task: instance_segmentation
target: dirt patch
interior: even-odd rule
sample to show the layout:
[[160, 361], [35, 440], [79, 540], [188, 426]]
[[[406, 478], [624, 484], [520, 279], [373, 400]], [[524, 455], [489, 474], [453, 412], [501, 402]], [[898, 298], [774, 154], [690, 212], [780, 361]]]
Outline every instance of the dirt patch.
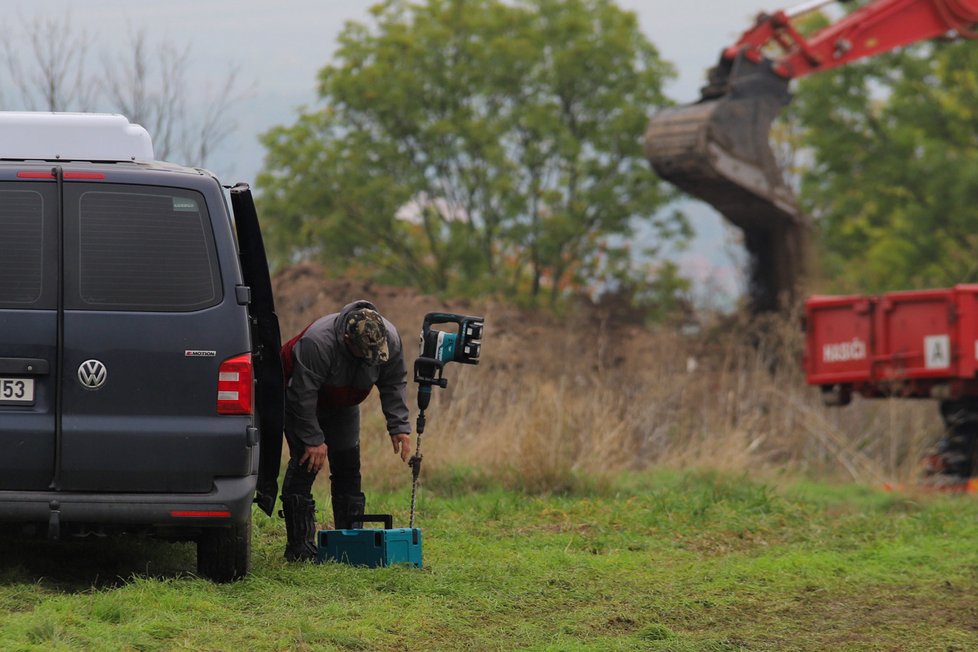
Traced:
[[534, 534], [538, 533], [553, 534], [561, 534], [569, 532], [574, 534], [583, 535], [589, 534], [592, 530], [591, 525], [580, 523], [562, 523], [558, 524], [550, 524], [515, 528], [513, 531], [518, 534]]
[[[965, 650], [978, 644], [975, 625], [978, 612], [973, 600], [973, 588], [950, 595], [933, 587], [911, 586], [864, 586], [847, 593], [813, 586], [803, 589], [792, 599], [768, 602], [754, 598], [737, 607], [712, 608], [709, 625], [714, 632], [717, 623], [726, 623], [735, 631], [738, 623], [750, 622], [751, 633], [735, 632], [748, 640], [750, 649], [862, 649], [897, 650], [926, 649]], [[687, 630], [695, 630], [697, 618], [683, 624]], [[808, 641], [810, 646], [801, 646], [799, 641]]]

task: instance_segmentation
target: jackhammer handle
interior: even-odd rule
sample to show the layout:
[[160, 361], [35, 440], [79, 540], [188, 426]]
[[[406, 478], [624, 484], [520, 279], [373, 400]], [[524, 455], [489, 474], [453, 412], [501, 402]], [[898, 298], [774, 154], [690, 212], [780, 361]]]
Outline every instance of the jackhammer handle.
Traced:
[[424, 385], [435, 386], [446, 388], [448, 383], [447, 379], [443, 378], [444, 362], [434, 358], [420, 356], [415, 360], [414, 367], [414, 382]]
[[483, 321], [482, 317], [464, 315], [452, 313], [434, 312], [425, 315], [423, 322], [423, 328], [427, 328], [435, 324], [452, 323], [461, 324], [462, 321]]

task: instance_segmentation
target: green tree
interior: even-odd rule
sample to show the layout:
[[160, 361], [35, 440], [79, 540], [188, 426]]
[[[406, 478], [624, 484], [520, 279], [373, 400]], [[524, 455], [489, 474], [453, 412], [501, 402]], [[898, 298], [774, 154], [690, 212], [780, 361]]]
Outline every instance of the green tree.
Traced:
[[792, 110], [801, 125], [801, 140], [813, 160], [802, 176], [801, 197], [805, 209], [816, 218], [821, 233], [822, 269], [831, 290], [869, 292], [939, 286], [978, 281], [978, 210], [974, 209], [978, 191], [978, 44], [968, 41], [926, 43], [811, 77], [800, 84]]
[[606, 0], [430, 0], [420, 4], [391, 0], [372, 8], [373, 25], [350, 23], [343, 29], [334, 61], [319, 73], [320, 106], [304, 111], [293, 125], [274, 128], [262, 137], [267, 150], [266, 168], [258, 180], [270, 243], [279, 261], [316, 256], [336, 272], [363, 271], [388, 281], [412, 283], [426, 290], [502, 291], [521, 296], [558, 298], [562, 288], [582, 281], [601, 248], [626, 245], [636, 219], [651, 220], [664, 241], [683, 236], [688, 228], [681, 217], [658, 212], [670, 195], [649, 170], [639, 143], [649, 113], [667, 103], [660, 87], [673, 72], [639, 30], [636, 17]]

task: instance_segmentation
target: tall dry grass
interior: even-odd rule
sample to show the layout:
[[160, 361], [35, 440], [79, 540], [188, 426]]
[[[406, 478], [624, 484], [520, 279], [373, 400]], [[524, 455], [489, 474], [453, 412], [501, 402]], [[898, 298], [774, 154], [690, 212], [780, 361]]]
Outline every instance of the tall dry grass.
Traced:
[[[328, 280], [319, 266], [305, 263], [284, 269], [275, 278], [276, 301], [284, 335], [290, 337], [314, 319], [357, 298], [370, 298], [398, 328], [405, 343], [408, 366], [417, 354], [416, 336], [424, 313], [435, 310], [486, 315], [487, 322], [482, 361], [479, 366], [449, 365], [445, 374], [451, 382], [447, 391], [435, 390], [423, 443], [425, 474], [433, 479], [466, 468], [470, 482], [474, 474], [533, 490], [559, 490], [573, 485], [580, 474], [594, 476], [649, 468], [706, 468], [735, 472], [848, 479], [867, 484], [910, 481], [918, 471], [920, 459], [942, 432], [936, 402], [895, 399], [859, 400], [844, 408], [823, 407], [818, 390], [805, 385], [801, 364], [803, 335], [796, 315], [759, 322], [723, 317], [691, 336], [669, 328], [650, 330], [618, 323], [590, 309], [563, 319], [519, 311], [511, 306], [442, 301], [411, 291], [347, 279]], [[364, 476], [372, 486], [404, 486], [410, 471], [393, 455], [375, 393], [363, 406], [362, 437]], [[416, 412], [415, 386], [409, 383], [412, 421]]]
[[[823, 407], [818, 389], [806, 386], [801, 366], [802, 334], [795, 319], [774, 319], [762, 324], [729, 319], [694, 336], [663, 328], [654, 332], [591, 317], [531, 326], [503, 312], [496, 321], [490, 307], [481, 366], [449, 365], [450, 390], [435, 390], [423, 443], [426, 474], [439, 475], [460, 468], [536, 492], [567, 489], [576, 478], [652, 468], [706, 468], [733, 472], [846, 479], [868, 484], [909, 481], [917, 474], [921, 457], [939, 435], [942, 427], [935, 401], [860, 400], [844, 408]], [[365, 476], [371, 485], [403, 486], [410, 473], [391, 452], [375, 396], [364, 405], [363, 439]], [[416, 410], [411, 386], [412, 419]], [[409, 362], [417, 354], [408, 347]]]

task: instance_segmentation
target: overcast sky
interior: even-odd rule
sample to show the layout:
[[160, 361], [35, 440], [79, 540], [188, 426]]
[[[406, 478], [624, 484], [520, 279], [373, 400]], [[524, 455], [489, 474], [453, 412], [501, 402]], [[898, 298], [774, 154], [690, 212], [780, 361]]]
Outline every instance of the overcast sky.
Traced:
[[[163, 40], [190, 45], [194, 56], [191, 85], [195, 89], [206, 83], [215, 83], [233, 65], [240, 66], [242, 83], [252, 90], [234, 109], [238, 129], [208, 164], [225, 182], [252, 181], [262, 164], [263, 151], [257, 140], [258, 135], [274, 125], [293, 122], [297, 107], [315, 102], [315, 74], [329, 60], [345, 20], [368, 21], [371, 2], [360, 0], [195, 0], [138, 1], [128, 0], [43, 0], [5, 0], [4, 30], [16, 29], [16, 17], [52, 16], [69, 12], [75, 25], [95, 37], [95, 49], [118, 53], [129, 41], [129, 33], [143, 29], [152, 41]], [[714, 64], [722, 48], [736, 39], [759, 11], [785, 7], [759, 4], [760, 0], [621, 0], [617, 4], [638, 14], [642, 30], [659, 49], [662, 57], [675, 65], [679, 76], [665, 88], [671, 98], [680, 102], [695, 101], [707, 68]], [[729, 264], [721, 218], [704, 204], [691, 201], [689, 211], [699, 234], [692, 250], [682, 255], [684, 269], [699, 274]], [[8, 95], [6, 108], [24, 108], [13, 105]], [[728, 277], [730, 270], [720, 270]]]

